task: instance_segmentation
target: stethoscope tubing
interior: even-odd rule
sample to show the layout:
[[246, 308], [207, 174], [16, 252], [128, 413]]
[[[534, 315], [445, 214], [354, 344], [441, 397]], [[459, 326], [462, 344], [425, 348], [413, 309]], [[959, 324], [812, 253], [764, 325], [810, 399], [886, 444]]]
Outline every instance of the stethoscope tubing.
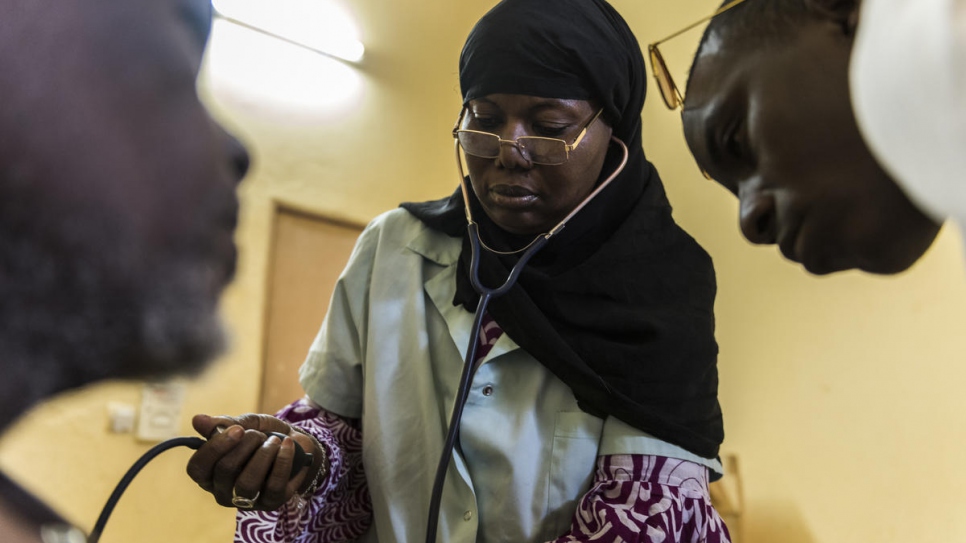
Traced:
[[459, 141], [455, 142], [456, 156], [468, 225], [468, 234], [471, 247], [471, 262], [469, 272], [471, 284], [480, 297], [474, 316], [474, 320], [448, 430], [434, 480], [427, 523], [426, 543], [435, 543], [443, 488], [450, 460], [458, 438], [460, 421], [476, 370], [476, 356], [483, 318], [490, 300], [506, 293], [515, 285], [520, 274], [532, 256], [545, 246], [554, 235], [560, 232], [571, 218], [607, 186], [625, 168], [629, 155], [627, 147], [621, 140], [611, 137], [623, 150], [623, 159], [615, 171], [552, 229], [547, 233], [541, 234], [528, 246], [510, 272], [507, 278], [499, 288], [488, 288], [479, 279], [479, 269], [482, 244], [478, 226], [472, 219], [466, 180], [462, 167]]
[[477, 367], [476, 360], [482, 323], [489, 301], [506, 293], [515, 285], [520, 274], [527, 263], [549, 240], [550, 236], [542, 235], [530, 245], [512, 269], [508, 277], [500, 287], [493, 289], [482, 284], [479, 279], [479, 263], [481, 251], [481, 245], [476, 222], [468, 225], [470, 243], [472, 248], [471, 254], [470, 277], [472, 285], [481, 296], [474, 315], [474, 322], [467, 348], [449, 427], [435, 475], [430, 504], [430, 512], [427, 524], [427, 543], [435, 543], [443, 486], [450, 461], [459, 435], [459, 425]]
[[125, 474], [116, 486], [106, 503], [90, 534], [87, 539], [87, 543], [98, 543], [109, 518], [122, 495], [138, 473], [152, 460], [160, 454], [175, 447], [184, 446], [196, 450], [206, 441], [197, 437], [176, 437], [160, 443], [152, 448], [140, 457]]

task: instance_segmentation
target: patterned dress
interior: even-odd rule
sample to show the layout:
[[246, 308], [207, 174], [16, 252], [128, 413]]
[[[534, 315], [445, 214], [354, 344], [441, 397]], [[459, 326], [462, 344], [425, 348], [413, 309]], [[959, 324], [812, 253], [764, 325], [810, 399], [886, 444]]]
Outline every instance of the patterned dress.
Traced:
[[[708, 490], [708, 468], [688, 461], [649, 455], [609, 455], [599, 457], [594, 480], [588, 492], [581, 498], [569, 532], [556, 539], [553, 543], [597, 542], [602, 543], [636, 542], [649, 543], [730, 543], [728, 531], [721, 518], [712, 506]], [[314, 435], [327, 450], [330, 463], [330, 473], [313, 496], [307, 499], [297, 496], [275, 512], [238, 511], [235, 543], [338, 543], [355, 541], [370, 528], [372, 509], [362, 463], [362, 432], [358, 420], [344, 418], [328, 412], [304, 398], [282, 409], [276, 416]], [[484, 321], [476, 360], [483, 359], [503, 332], [488, 315]]]

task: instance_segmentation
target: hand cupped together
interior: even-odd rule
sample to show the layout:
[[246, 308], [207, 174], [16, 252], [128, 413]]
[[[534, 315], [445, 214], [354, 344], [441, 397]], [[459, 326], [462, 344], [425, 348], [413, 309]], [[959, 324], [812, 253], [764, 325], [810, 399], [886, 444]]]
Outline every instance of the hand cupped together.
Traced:
[[[246, 414], [238, 417], [196, 415], [192, 421], [195, 430], [209, 440], [192, 455], [187, 466], [187, 473], [199, 486], [212, 494], [220, 505], [242, 509], [275, 510], [290, 500], [295, 494], [306, 490], [326, 466], [326, 455], [317, 440], [279, 419], [266, 414]], [[312, 453], [312, 463], [292, 473], [296, 455], [295, 442], [306, 452]], [[286, 438], [282, 439], [272, 433], [282, 434]]]

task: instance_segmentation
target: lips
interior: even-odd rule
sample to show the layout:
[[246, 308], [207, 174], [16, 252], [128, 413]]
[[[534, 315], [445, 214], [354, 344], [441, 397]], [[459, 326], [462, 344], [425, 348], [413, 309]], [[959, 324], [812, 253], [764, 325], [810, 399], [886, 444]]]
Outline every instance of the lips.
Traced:
[[238, 222], [238, 204], [236, 199], [231, 210], [226, 217], [224, 225], [226, 229], [227, 247], [225, 258], [225, 273], [222, 285], [223, 287], [232, 281], [236, 272], [238, 252], [234, 239], [234, 235]]
[[206, 248], [200, 249], [208, 252], [213, 274], [212, 279], [216, 294], [232, 281], [236, 272], [238, 252], [234, 237], [238, 222], [238, 202], [234, 197], [225, 201], [220, 213], [217, 213]]
[[513, 208], [522, 208], [531, 206], [537, 201], [538, 197], [536, 193], [520, 185], [512, 185], [502, 184], [494, 186], [489, 189], [490, 198], [494, 204], [502, 207]]
[[232, 242], [229, 247], [228, 254], [225, 259], [225, 273], [223, 278], [222, 287], [227, 286], [234, 278], [237, 267], [237, 254], [238, 256], [237, 246]]
[[226, 212], [223, 218], [222, 223], [223, 226], [233, 233], [237, 226], [238, 222], [238, 210], [239, 206], [237, 200], [235, 200], [232, 205], [229, 211]]
[[834, 246], [830, 246], [816, 229], [817, 224], [813, 221], [806, 230], [804, 217], [796, 223], [793, 223], [787, 230], [783, 230], [779, 245], [781, 252], [787, 259], [799, 263], [810, 273], [816, 275], [824, 275], [850, 267], [842, 262], [841, 255]]
[[788, 225], [784, 224], [780, 225], [780, 234], [778, 238], [778, 243], [781, 253], [788, 259], [795, 262], [801, 263], [801, 246], [798, 242], [802, 224], [800, 220], [799, 222]]

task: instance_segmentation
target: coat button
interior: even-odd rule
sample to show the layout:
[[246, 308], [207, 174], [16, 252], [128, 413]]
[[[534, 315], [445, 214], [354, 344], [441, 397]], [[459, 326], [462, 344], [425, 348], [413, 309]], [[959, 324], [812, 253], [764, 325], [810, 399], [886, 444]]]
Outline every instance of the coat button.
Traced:
[[473, 515], [472, 511], [467, 510], [464, 514], [462, 518], [466, 521], [470, 521], [472, 519]]
[[485, 385], [482, 390], [482, 394], [485, 396], [490, 396], [492, 395], [494, 391], [494, 387], [491, 385]]

